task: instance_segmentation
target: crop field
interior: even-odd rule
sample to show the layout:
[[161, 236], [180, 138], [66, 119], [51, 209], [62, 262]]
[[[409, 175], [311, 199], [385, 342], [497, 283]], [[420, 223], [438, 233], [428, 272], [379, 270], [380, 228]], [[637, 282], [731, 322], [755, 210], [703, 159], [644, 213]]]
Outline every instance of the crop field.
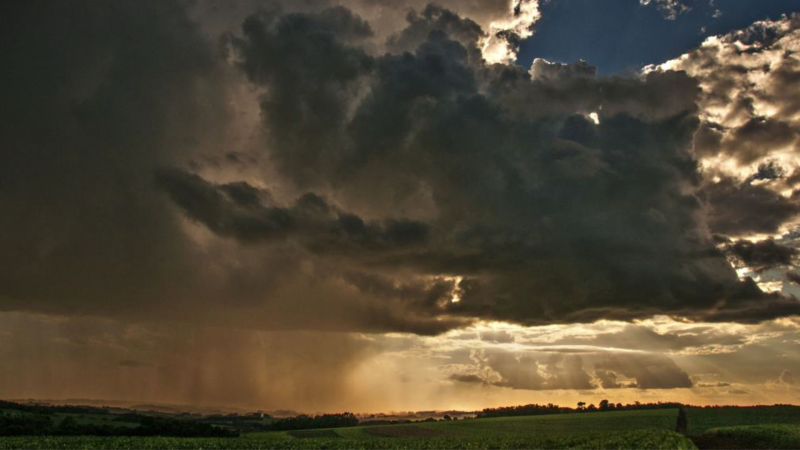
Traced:
[[533, 449], [537, 448], [616, 449], [644, 448], [651, 449], [675, 449], [766, 448], [783, 449], [800, 448], [800, 407], [753, 407], [749, 408], [688, 408], [689, 438], [674, 432], [678, 411], [673, 409], [564, 414], [413, 423], [409, 424], [365, 426], [342, 428], [249, 433], [237, 438], [107, 437], [16, 437], [0, 438], [0, 449], [163, 449], [295, 449], [432, 449]]
[[0, 449], [120, 449], [124, 450], [145, 449], [235, 449], [248, 450], [252, 449], [303, 450], [327, 449], [334, 450], [343, 449], [370, 450], [387, 449], [391, 450], [412, 449], [434, 450], [443, 449], [534, 449], [538, 448], [555, 449], [626, 449], [637, 448], [660, 449], [692, 449], [696, 448], [688, 439], [676, 433], [663, 430], [647, 430], [617, 433], [577, 433], [573, 436], [550, 436], [471, 438], [443, 437], [427, 438], [368, 438], [360, 439], [338, 438], [317, 438], [313, 439], [297, 438], [284, 439], [214, 438], [147, 438], [55, 437], [7, 438], [0, 439]]
[[566, 435], [648, 430], [653, 429], [674, 431], [676, 422], [677, 410], [673, 409], [664, 410], [626, 411], [586, 414], [567, 414], [494, 418], [410, 424], [373, 427], [367, 426], [337, 429], [336, 431], [344, 437], [357, 439], [372, 437], [381, 433], [391, 433], [391, 437], [433, 437], [488, 438], [541, 436], [558, 437]]
[[71, 417], [77, 423], [83, 425], [113, 426], [133, 428], [139, 425], [138, 423], [129, 422], [116, 420], [116, 416], [108, 414], [82, 414], [60, 413], [55, 415], [54, 421], [57, 425], [59, 423], [68, 417]]
[[699, 435], [708, 430], [716, 428], [738, 426], [776, 424], [800, 424], [800, 406], [757, 406], [753, 407], [732, 407], [710, 408], [685, 408], [688, 422], [688, 434], [693, 435]]
[[545, 416], [512, 417], [380, 426], [365, 426], [335, 429], [256, 433], [247, 434], [239, 438], [196, 438], [126, 437], [105, 438], [95, 437], [54, 437], [0, 438], [0, 448], [41, 449], [99, 449], [103, 448], [138, 449], [172, 448], [177, 449], [201, 448], [206, 449], [228, 448], [241, 449], [445, 449], [454, 448], [479, 449], [576, 448], [598, 449], [617, 448], [691, 449], [695, 447], [688, 439], [674, 432], [677, 410], [652, 410], [648, 411], [627, 411], [587, 414], [568, 414]]
[[703, 449], [800, 449], [800, 425], [773, 425], [750, 425], [718, 428], [708, 430], [694, 439], [698, 446]]

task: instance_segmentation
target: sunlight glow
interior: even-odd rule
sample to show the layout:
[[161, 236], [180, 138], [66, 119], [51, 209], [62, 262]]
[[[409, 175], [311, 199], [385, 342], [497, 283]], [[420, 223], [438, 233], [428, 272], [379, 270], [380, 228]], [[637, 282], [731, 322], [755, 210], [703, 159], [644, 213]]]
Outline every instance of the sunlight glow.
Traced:
[[489, 33], [480, 43], [484, 59], [490, 64], [508, 64], [513, 62], [517, 55], [516, 51], [502, 35], [505, 32], [514, 33], [524, 40], [533, 34], [531, 27], [540, 17], [539, 5], [537, 0], [511, 0], [509, 4], [510, 17], [504, 20], [492, 22], [489, 26]]

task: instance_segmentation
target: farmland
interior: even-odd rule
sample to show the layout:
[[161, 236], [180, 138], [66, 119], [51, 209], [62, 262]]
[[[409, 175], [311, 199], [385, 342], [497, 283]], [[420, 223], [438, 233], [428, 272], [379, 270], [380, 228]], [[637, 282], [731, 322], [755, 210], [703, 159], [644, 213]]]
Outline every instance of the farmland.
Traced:
[[751, 425], [717, 428], [708, 430], [694, 438], [700, 448], [705, 449], [800, 449], [800, 425], [773, 424], [771, 425]]
[[646, 448], [659, 449], [782, 448], [800, 448], [800, 407], [776, 406], [775, 407], [687, 408], [688, 437], [675, 432], [678, 409], [635, 410], [587, 413], [571, 413], [548, 415], [423, 422], [391, 425], [372, 425], [337, 428], [244, 433], [236, 438], [188, 438], [153, 436], [124, 436], [108, 437], [86, 436], [41, 436], [0, 438], [0, 449], [100, 449], [109, 448], [132, 449], [279, 449], [436, 449], [453, 448], [476, 449], [568, 448], [607, 449]]
[[321, 430], [301, 430], [281, 432], [250, 433], [238, 438], [177, 438], [155, 437], [33, 437], [0, 439], [0, 448], [85, 448], [176, 448], [299, 449], [344, 449], [459, 448], [482, 449], [552, 448], [694, 448], [693, 444], [683, 436], [673, 432], [677, 410], [666, 409], [647, 411], [625, 411], [590, 414], [571, 414], [430, 422], [385, 426], [366, 426]]
[[0, 440], [0, 448], [17, 449], [103, 449], [107, 448], [124, 449], [159, 449], [163, 448], [178, 449], [276, 449], [280, 450], [327, 449], [451, 449], [455, 448], [474, 449], [520, 449], [543, 448], [559, 449], [564, 448], [607, 449], [646, 448], [659, 449], [695, 449], [691, 441], [675, 433], [663, 430], [650, 430], [615, 433], [578, 433], [574, 436], [550, 436], [462, 438], [454, 437], [420, 438], [367, 438], [361, 439], [339, 438], [300, 438], [250, 439], [246, 438], [230, 439], [208, 438], [129, 438], [125, 437], [109, 438], [90, 437], [8, 438]]
[[728, 407], [706, 408], [685, 408], [688, 420], [688, 431], [690, 435], [698, 435], [710, 429], [723, 427], [753, 425], [780, 424], [800, 424], [800, 407], [794, 406], [755, 406], [751, 407]]

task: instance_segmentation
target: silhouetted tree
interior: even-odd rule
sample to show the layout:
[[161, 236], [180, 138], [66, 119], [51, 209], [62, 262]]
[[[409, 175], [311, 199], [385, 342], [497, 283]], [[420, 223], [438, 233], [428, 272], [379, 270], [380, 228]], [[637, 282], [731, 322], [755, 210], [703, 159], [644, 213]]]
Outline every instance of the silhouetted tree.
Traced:
[[683, 408], [681, 407], [678, 412], [677, 422], [676, 427], [676, 432], [683, 434], [687, 434], [688, 423], [686, 414]]

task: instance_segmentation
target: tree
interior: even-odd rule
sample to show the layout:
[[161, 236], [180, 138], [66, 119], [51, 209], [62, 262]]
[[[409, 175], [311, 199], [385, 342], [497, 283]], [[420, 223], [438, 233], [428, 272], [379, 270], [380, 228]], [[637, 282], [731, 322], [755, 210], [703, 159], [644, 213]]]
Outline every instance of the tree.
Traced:
[[679, 409], [677, 420], [676, 428], [676, 432], [683, 434], [686, 434], [688, 426], [688, 421], [684, 410], [681, 406]]
[[599, 408], [601, 411], [605, 411], [609, 409], [609, 401], [605, 399], [602, 399], [599, 404]]
[[586, 405], [586, 403], [582, 401], [581, 401], [577, 403], [577, 406], [578, 410], [583, 410]]

